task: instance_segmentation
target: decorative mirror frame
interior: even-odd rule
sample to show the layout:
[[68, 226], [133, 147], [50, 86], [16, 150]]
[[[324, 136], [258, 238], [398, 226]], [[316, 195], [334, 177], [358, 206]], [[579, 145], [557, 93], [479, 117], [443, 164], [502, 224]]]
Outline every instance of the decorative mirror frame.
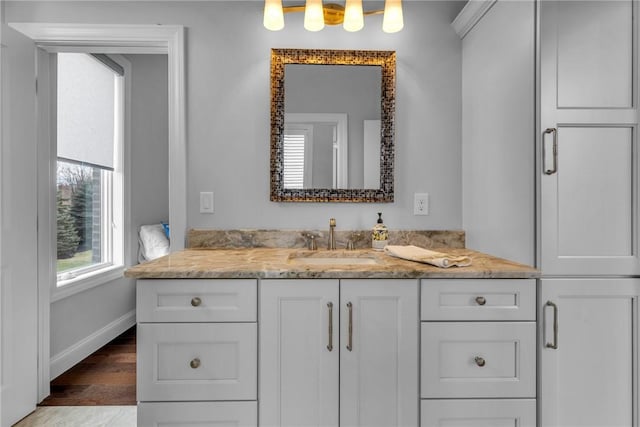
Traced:
[[[393, 202], [394, 196], [394, 142], [396, 51], [279, 49], [271, 49], [271, 135], [270, 200], [278, 202]], [[283, 177], [283, 145], [285, 117], [285, 64], [353, 65], [381, 66], [381, 131], [380, 154], [380, 189], [327, 189], [323, 188], [299, 189], [285, 189]]]

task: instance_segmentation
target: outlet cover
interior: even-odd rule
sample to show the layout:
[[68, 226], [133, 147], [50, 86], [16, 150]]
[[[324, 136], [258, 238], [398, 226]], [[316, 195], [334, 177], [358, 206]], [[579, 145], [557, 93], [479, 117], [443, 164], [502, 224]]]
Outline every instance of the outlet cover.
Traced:
[[414, 215], [429, 215], [429, 193], [414, 193]]

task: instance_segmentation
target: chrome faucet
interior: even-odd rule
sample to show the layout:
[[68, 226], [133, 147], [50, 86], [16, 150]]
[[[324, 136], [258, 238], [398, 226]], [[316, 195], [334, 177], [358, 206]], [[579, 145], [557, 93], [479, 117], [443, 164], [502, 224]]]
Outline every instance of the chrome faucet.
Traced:
[[336, 221], [335, 218], [330, 218], [329, 223], [329, 233], [328, 246], [328, 250], [335, 250], [336, 248], [336, 244], [334, 230], [336, 225]]

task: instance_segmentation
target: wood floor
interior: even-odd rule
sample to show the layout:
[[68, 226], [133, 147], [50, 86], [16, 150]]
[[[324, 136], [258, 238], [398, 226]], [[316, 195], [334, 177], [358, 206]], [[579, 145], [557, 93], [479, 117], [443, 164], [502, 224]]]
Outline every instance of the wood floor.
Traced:
[[136, 405], [136, 330], [134, 326], [112, 341], [51, 382], [51, 394], [38, 406], [90, 406], [113, 405]]

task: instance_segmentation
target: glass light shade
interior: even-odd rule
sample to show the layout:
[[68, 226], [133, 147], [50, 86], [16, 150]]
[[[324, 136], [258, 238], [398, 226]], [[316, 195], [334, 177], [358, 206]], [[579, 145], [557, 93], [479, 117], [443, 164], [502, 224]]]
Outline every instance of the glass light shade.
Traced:
[[403, 27], [403, 16], [401, 0], [386, 0], [385, 5], [383, 21], [383, 31], [388, 33], [392, 33], [400, 31]]
[[264, 16], [263, 23], [265, 28], [272, 31], [276, 31], [280, 30], [284, 28], [284, 17], [282, 4], [282, 0], [265, 0], [264, 12]]
[[307, 0], [305, 7], [304, 24], [304, 28], [309, 31], [318, 31], [324, 29], [324, 16], [322, 0]]
[[353, 32], [361, 30], [364, 26], [364, 20], [363, 13], [362, 0], [346, 0], [344, 20], [343, 24], [343, 28], [347, 31]]

